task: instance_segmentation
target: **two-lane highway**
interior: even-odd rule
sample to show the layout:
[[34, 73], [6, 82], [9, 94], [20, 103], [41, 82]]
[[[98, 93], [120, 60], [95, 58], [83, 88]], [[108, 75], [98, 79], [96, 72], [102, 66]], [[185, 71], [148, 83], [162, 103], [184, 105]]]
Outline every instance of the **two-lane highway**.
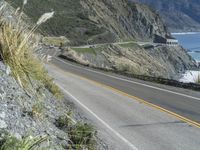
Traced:
[[100, 83], [114, 88], [130, 95], [141, 99], [161, 107], [178, 114], [187, 118], [195, 121], [200, 123], [200, 92], [196, 92], [189, 90], [162, 85], [152, 83], [134, 79], [128, 79], [124, 77], [106, 73], [94, 70], [73, 64], [70, 63], [60, 59], [54, 59], [52, 63], [58, 66], [62, 69], [75, 74], [89, 79]]
[[73, 101], [81, 108], [85, 111], [96, 124], [102, 134], [108, 136], [109, 142], [114, 145], [113, 149], [121, 149], [126, 150], [130, 149], [153, 150], [167, 150], [172, 149], [189, 150], [198, 150], [200, 147], [200, 123], [200, 93], [188, 90], [161, 85], [128, 78], [113, 74], [98, 71], [90, 69], [55, 58], [52, 62], [53, 65], [47, 65], [47, 68], [52, 76], [55, 78], [57, 83], [69, 97]]

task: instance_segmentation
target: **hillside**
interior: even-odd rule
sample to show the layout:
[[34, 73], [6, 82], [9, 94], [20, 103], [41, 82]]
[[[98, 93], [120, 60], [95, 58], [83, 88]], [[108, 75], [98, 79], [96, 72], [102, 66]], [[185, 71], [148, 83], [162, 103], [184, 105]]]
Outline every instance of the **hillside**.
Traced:
[[[80, 45], [90, 43], [101, 43], [118, 41], [123, 40], [131, 40], [135, 39], [146, 40], [151, 40], [155, 33], [163, 36], [167, 33], [166, 29], [161, 20], [158, 14], [152, 11], [147, 7], [143, 5], [139, 5], [134, 3], [129, 3], [125, 0], [116, 1], [108, 0], [110, 1], [98, 0], [61, 0], [57, 1], [53, 0], [48, 0], [48, 2], [43, 0], [36, 0], [32, 1], [29, 1], [29, 5], [25, 6], [25, 13], [35, 22], [39, 16], [45, 12], [55, 11], [55, 17], [44, 25], [42, 25], [41, 30], [44, 35], [62, 36], [66, 36], [70, 40], [72, 45]], [[6, 0], [9, 2], [16, 8], [22, 4], [22, 0]]]
[[[148, 41], [152, 44], [155, 34], [165, 37], [170, 35], [165, 25], [157, 12], [143, 4], [140, 4], [125, 0], [120, 0], [116, 1], [110, 0], [61, 0], [57, 1], [53, 0], [48, 0], [48, 6], [46, 1], [40, 0], [29, 1], [29, 5], [25, 6], [25, 13], [31, 18], [33, 22], [36, 22], [38, 17], [45, 12], [55, 11], [55, 17], [50, 20], [44, 25], [41, 26], [40, 30], [44, 35], [57, 36], [65, 36], [69, 41], [71, 46], [89, 45], [103, 43], [112, 43], [128, 41], [137, 41], [144, 42]], [[80, 48], [76, 49], [70, 48], [70, 53], [64, 52], [65, 57], [73, 58], [77, 61], [82, 63], [86, 62], [98, 68], [107, 68], [123, 72], [159, 77], [172, 78], [178, 74], [183, 72], [188, 69], [195, 67], [195, 63], [182, 47], [160, 46], [148, 49], [138, 46], [123, 47], [114, 45], [114, 47], [112, 46], [106, 45], [94, 51], [89, 48]], [[21, 5], [22, 1], [20, 0], [16, 0], [10, 4], [12, 4], [16, 8]], [[90, 55], [91, 52], [96, 55]]]
[[181, 32], [196, 31], [200, 31], [200, 1], [198, 0], [133, 0], [131, 1], [136, 1], [142, 3], [147, 4], [160, 12], [171, 32]]

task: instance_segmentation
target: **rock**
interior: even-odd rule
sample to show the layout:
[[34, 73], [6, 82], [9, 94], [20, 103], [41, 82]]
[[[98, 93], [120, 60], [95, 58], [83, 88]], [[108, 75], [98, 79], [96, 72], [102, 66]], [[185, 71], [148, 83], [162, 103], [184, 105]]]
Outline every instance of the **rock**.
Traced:
[[0, 129], [6, 129], [7, 128], [7, 124], [4, 122], [6, 121], [0, 120]]
[[1, 112], [0, 114], [0, 118], [3, 119], [4, 119], [6, 115], [5, 112]]
[[11, 70], [9, 66], [6, 66], [6, 74], [9, 75], [11, 74]]
[[5, 96], [6, 96], [6, 92], [5, 92], [3, 87], [0, 87], [0, 99], [3, 100], [4, 100]]
[[13, 136], [20, 140], [22, 139], [22, 136], [18, 133], [14, 133]]

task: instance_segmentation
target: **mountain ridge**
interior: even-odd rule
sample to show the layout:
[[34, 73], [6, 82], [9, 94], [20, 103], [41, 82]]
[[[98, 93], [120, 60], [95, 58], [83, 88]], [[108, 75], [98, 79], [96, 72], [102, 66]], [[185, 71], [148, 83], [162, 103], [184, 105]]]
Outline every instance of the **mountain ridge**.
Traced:
[[171, 32], [195, 32], [200, 31], [200, 1], [198, 0], [129, 0], [132, 1], [149, 5], [151, 7], [159, 12], [163, 18], [163, 19], [169, 28]]
[[[125, 0], [113, 1], [115, 0], [61, 0], [59, 1], [49, 0], [48, 5], [42, 0], [29, 1], [31, 2], [25, 6], [25, 13], [31, 18], [33, 22], [36, 22], [37, 14], [41, 15], [46, 12], [53, 11], [55, 12], [55, 16], [43, 26], [40, 30], [47, 32], [47, 36], [59, 36], [63, 35], [68, 39], [69, 43], [66, 48], [63, 48], [63, 55], [68, 58], [72, 59], [75, 61], [99, 68], [107, 68], [117, 71], [157, 77], [170, 78], [175, 78], [180, 74], [196, 66], [194, 61], [181, 46], [177, 46], [173, 47], [165, 44], [156, 45], [153, 43], [155, 34], [165, 38], [171, 35], [158, 13], [144, 4], [140, 4]], [[22, 0], [16, 0], [15, 3], [11, 3], [16, 9]], [[138, 41], [146, 43], [151, 43], [149, 44], [138, 45]], [[129, 42], [125, 44], [113, 44], [118, 42]], [[103, 43], [103, 46], [94, 46], [102, 43]], [[34, 11], [38, 12], [35, 14], [31, 13]], [[85, 47], [80, 45], [89, 45]]]
[[[164, 25], [158, 14], [154, 12], [148, 7], [144, 5], [134, 3], [130, 3], [125, 0], [115, 1], [111, 0], [107, 1], [101, 0], [61, 0], [57, 1], [51, 0], [48, 1], [48, 5], [46, 5], [46, 1], [38, 0], [34, 1], [29, 1], [29, 5], [26, 5], [24, 9], [25, 13], [31, 18], [33, 22], [36, 22], [38, 17], [42, 15], [43, 13], [51, 11], [55, 11], [55, 17], [53, 18], [40, 28], [42, 32], [43, 30], [44, 35], [57, 36], [65, 36], [71, 41], [71, 45], [81, 45], [88, 44], [114, 42], [118, 41], [141, 40], [152, 40], [154, 33], [163, 36], [169, 33]], [[14, 2], [11, 0], [7, 0], [13, 6], [16, 8], [22, 5], [22, 0], [15, 0]]]

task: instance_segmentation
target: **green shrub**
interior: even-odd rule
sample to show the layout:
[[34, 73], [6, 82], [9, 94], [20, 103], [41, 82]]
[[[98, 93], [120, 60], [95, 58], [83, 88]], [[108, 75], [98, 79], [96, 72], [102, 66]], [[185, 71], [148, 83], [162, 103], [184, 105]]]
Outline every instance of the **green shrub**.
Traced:
[[47, 137], [46, 136], [42, 137], [32, 137], [30, 136], [25, 138], [21, 140], [19, 140], [16, 138], [12, 136], [5, 136], [1, 141], [0, 146], [0, 150], [38, 150], [38, 146], [46, 140], [47, 140]]
[[96, 132], [91, 125], [84, 123], [79, 122], [77, 123], [72, 120], [70, 116], [71, 116], [71, 112], [69, 112], [68, 115], [64, 116], [61, 116], [56, 120], [55, 125], [62, 130], [67, 133], [70, 139], [71, 143], [69, 143], [69, 148], [67, 149], [79, 150], [86, 149], [90, 150], [94, 150], [96, 145], [96, 143], [95, 136]]
[[64, 129], [68, 129], [68, 127], [72, 125], [72, 121], [70, 117], [67, 115], [65, 116], [60, 116], [56, 121], [56, 126], [61, 129], [66, 130]]
[[94, 138], [96, 133], [95, 132], [95, 131], [92, 126], [85, 123], [85, 124], [78, 122], [80, 123], [78, 123], [69, 129], [71, 130], [67, 131], [69, 132], [69, 136], [71, 141], [72, 141], [72, 148], [75, 149], [79, 150], [84, 149], [94, 150], [95, 148], [95, 144], [96, 142]]

